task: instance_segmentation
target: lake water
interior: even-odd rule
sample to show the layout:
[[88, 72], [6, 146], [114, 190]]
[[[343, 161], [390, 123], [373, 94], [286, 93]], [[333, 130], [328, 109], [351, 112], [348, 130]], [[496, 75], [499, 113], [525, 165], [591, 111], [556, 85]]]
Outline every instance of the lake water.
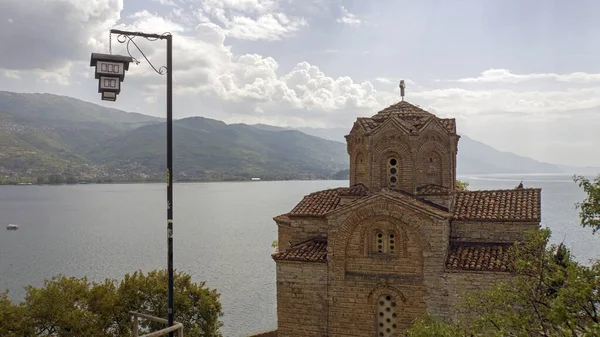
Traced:
[[[41, 285], [44, 279], [59, 273], [79, 277], [87, 275], [89, 279], [98, 281], [108, 277], [120, 279], [127, 273], [140, 269], [144, 271], [166, 267], [166, 187], [162, 184], [124, 184], [120, 185], [28, 186], [0, 186], [0, 289], [9, 289], [11, 298], [18, 301], [24, 297], [24, 285]], [[276, 328], [275, 265], [270, 256], [273, 251], [271, 244], [277, 237], [273, 216], [289, 211], [305, 195], [316, 190], [347, 185], [348, 181], [291, 181], [281, 182], [181, 183], [174, 186], [174, 261], [176, 269], [191, 274], [195, 281], [206, 280], [209, 287], [218, 288], [225, 313], [223, 336], [244, 336]], [[592, 236], [591, 231], [580, 227], [574, 203], [584, 199], [584, 192], [566, 175], [492, 175], [460, 177], [470, 182], [470, 189], [513, 188], [523, 179], [526, 187], [542, 187], [542, 222], [553, 230], [553, 242], [564, 241], [582, 263], [600, 257], [600, 238]], [[3, 228], [10, 223], [20, 224], [20, 230], [8, 231]]]

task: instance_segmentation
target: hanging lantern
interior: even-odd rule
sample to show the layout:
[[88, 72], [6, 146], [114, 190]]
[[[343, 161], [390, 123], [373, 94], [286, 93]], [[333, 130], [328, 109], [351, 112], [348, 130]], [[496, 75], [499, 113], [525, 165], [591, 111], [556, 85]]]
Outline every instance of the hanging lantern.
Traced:
[[120, 92], [121, 88], [121, 84], [124, 80], [125, 73], [129, 67], [129, 63], [133, 61], [133, 57], [118, 55], [92, 53], [91, 58], [90, 66], [95, 68], [95, 79], [99, 80], [98, 87], [98, 92], [101, 93], [102, 100], [111, 101], [116, 101], [116, 97]]

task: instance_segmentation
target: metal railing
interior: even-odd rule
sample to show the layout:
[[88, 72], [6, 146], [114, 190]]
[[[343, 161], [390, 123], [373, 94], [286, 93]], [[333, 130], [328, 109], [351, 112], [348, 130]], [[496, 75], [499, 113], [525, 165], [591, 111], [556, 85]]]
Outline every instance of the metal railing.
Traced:
[[139, 336], [139, 318], [147, 319], [148, 320], [159, 323], [168, 324], [168, 320], [161, 318], [141, 313], [132, 311], [128, 312], [133, 316], [133, 330], [133, 337], [159, 337], [167, 335], [173, 331], [177, 331], [177, 337], [183, 337], [183, 324], [178, 322], [174, 322], [174, 325], [163, 329], [158, 331]]

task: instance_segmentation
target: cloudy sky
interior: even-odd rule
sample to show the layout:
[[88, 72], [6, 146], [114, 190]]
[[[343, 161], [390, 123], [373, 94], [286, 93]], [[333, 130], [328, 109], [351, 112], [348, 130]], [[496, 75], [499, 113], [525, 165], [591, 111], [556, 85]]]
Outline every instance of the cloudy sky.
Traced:
[[[130, 67], [117, 103], [101, 102], [88, 58], [91, 52], [109, 52], [109, 28], [116, 28], [154, 33], [171, 32], [174, 36], [174, 109], [176, 118], [199, 115], [231, 122], [262, 123], [285, 126], [350, 127], [357, 116], [370, 116], [382, 108], [399, 100], [398, 81], [403, 78], [407, 83], [406, 99], [442, 117], [456, 117], [459, 132], [500, 149], [555, 163], [600, 166], [600, 48], [600, 1], [508, 0], [497, 1], [309, 0], [0, 0], [0, 90], [23, 92], [44, 92], [70, 96], [111, 107], [158, 116], [165, 116], [164, 76], [159, 76], [144, 62]], [[135, 40], [158, 68], [165, 63], [164, 43]], [[125, 47], [113, 36], [112, 53], [126, 54]]]

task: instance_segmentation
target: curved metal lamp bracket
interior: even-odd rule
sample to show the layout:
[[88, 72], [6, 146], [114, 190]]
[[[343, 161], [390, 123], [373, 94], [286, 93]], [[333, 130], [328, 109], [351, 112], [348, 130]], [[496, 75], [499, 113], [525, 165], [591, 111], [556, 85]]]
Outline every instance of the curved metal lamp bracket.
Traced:
[[117, 34], [117, 41], [120, 43], [126, 43], [126, 49], [128, 54], [133, 60], [137, 65], [141, 62], [131, 54], [130, 48], [130, 44], [133, 44], [143, 57], [157, 74], [162, 75], [166, 74], [168, 72], [168, 68], [166, 66], [162, 66], [157, 69], [147, 57], [141, 49], [134, 40], [135, 37], [140, 36], [144, 38], [149, 41], [155, 41], [159, 39], [164, 39], [171, 36], [171, 33], [167, 32], [160, 35], [153, 35], [141, 33], [129, 34], [116, 30], [111, 30], [109, 34], [109, 54], [112, 54], [112, 34]]

